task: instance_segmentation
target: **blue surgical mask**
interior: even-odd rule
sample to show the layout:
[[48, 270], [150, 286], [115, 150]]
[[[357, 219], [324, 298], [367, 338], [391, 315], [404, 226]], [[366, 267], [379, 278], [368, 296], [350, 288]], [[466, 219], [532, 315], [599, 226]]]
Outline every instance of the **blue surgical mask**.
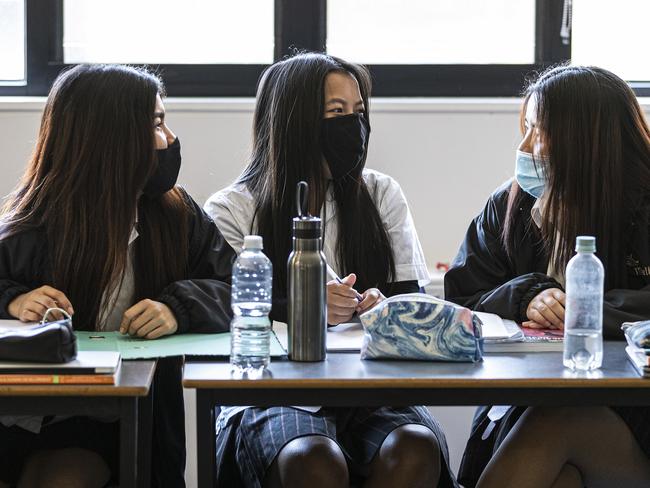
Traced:
[[536, 157], [537, 165], [534, 162], [532, 154], [517, 150], [516, 155], [516, 168], [515, 173], [516, 179], [520, 187], [535, 198], [539, 199], [544, 192], [546, 182], [543, 167], [545, 167], [547, 161], [546, 158]]

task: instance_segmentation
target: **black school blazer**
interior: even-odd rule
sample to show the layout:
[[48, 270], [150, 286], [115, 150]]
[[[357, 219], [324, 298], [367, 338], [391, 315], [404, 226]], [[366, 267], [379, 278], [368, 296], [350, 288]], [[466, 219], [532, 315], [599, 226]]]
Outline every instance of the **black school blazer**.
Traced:
[[[186, 279], [168, 284], [157, 297], [147, 297], [166, 304], [173, 311], [178, 323], [178, 333], [191, 332], [209, 333], [227, 331], [231, 320], [230, 291], [232, 265], [236, 255], [212, 220], [184, 191], [189, 207], [189, 271]], [[153, 386], [152, 486], [176, 488], [184, 486], [185, 454], [184, 404], [181, 381], [182, 373], [182, 358], [166, 358], [158, 360]], [[52, 282], [47, 247], [43, 230], [34, 229], [16, 234], [0, 240], [0, 318], [10, 318], [7, 307], [16, 296]]]
[[[526, 320], [526, 310], [531, 300], [542, 290], [563, 287], [546, 274], [549, 260], [541, 242], [540, 235], [532, 221], [531, 211], [536, 199], [523, 191], [513, 228], [516, 247], [512, 259], [507, 255], [501, 239], [512, 179], [497, 189], [491, 196], [482, 212], [470, 224], [463, 243], [444, 280], [446, 299], [474, 310], [493, 313], [520, 323]], [[626, 251], [627, 288], [623, 289], [605, 289], [603, 325], [605, 337], [619, 339], [623, 337], [620, 327], [623, 322], [650, 319], [650, 204], [646, 201], [633, 214], [633, 221], [628, 224]]]
[[[221, 332], [229, 330], [229, 325], [232, 314], [230, 304], [230, 290], [232, 266], [236, 255], [212, 220], [190, 196], [183, 192], [189, 206], [189, 271], [186, 279], [168, 284], [157, 297], [146, 297], [166, 304], [173, 311], [178, 323], [178, 333], [189, 332]], [[0, 318], [11, 318], [8, 313], [8, 305], [17, 296], [44, 285], [52, 284], [51, 269], [44, 232], [39, 228], [18, 233], [0, 240]]]

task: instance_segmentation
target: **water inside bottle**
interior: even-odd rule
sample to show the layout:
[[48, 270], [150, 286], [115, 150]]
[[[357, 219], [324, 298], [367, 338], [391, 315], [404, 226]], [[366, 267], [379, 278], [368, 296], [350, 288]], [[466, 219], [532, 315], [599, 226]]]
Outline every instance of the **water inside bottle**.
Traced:
[[260, 373], [269, 363], [271, 325], [269, 319], [264, 315], [259, 317], [247, 316], [236, 316], [231, 325], [231, 356], [230, 361], [234, 371], [253, 373], [258, 369]]
[[564, 366], [574, 370], [588, 371], [601, 367], [603, 358], [602, 337], [600, 331], [591, 329], [575, 329], [565, 331], [564, 342]]

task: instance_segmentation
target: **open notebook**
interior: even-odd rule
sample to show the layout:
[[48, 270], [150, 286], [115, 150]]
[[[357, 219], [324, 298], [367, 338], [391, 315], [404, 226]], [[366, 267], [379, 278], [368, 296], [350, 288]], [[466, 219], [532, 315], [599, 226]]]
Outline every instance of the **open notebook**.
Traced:
[[[542, 331], [520, 328], [514, 321], [501, 319], [498, 315], [480, 312], [473, 312], [480, 318], [483, 325], [482, 329], [484, 340], [484, 350], [486, 354], [497, 353], [545, 351], [562, 351], [562, 331]], [[328, 328], [326, 339], [328, 352], [359, 352], [362, 346], [364, 333], [362, 324], [358, 321], [348, 323], [344, 323]], [[279, 322], [274, 322], [273, 326], [275, 333], [283, 347], [288, 348], [287, 331], [287, 324]]]
[[[363, 340], [363, 328], [360, 322], [356, 321], [357, 322], [343, 323], [335, 327], [328, 328], [326, 339], [326, 347], [328, 352], [360, 352]], [[275, 335], [284, 349], [288, 351], [288, 331], [286, 323], [274, 321], [273, 328]]]

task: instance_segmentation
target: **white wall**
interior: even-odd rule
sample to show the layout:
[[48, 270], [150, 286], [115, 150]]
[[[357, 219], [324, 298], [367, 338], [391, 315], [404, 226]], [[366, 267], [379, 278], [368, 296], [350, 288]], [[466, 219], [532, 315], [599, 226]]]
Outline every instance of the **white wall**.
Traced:
[[[518, 100], [441, 100], [375, 99], [371, 106], [372, 131], [368, 166], [390, 174], [400, 182], [409, 201], [429, 266], [453, 258], [469, 221], [481, 208], [490, 192], [511, 174], [514, 163], [514, 151], [518, 141]], [[181, 139], [183, 150], [183, 163], [180, 179], [197, 201], [203, 202], [210, 194], [228, 184], [239, 174], [245, 163], [250, 145], [250, 129], [254, 102], [250, 99], [168, 99], [166, 103], [169, 125]], [[9, 193], [20, 175], [35, 139], [43, 103], [42, 99], [7, 98], [0, 98], [0, 144], [3, 149], [0, 161], [0, 196]]]
[[[371, 105], [372, 131], [368, 166], [390, 174], [400, 182], [410, 204], [429, 267], [453, 259], [469, 222], [481, 209], [492, 190], [512, 175], [515, 149], [519, 141], [518, 128], [519, 99], [374, 99]], [[180, 181], [200, 203], [213, 192], [230, 183], [243, 168], [249, 148], [253, 103], [252, 99], [168, 99], [166, 103], [169, 124], [183, 142], [183, 160]], [[43, 103], [42, 99], [0, 98], [0, 195], [5, 195], [13, 188], [24, 166], [35, 139]], [[472, 408], [433, 408], [446, 430], [454, 468], [458, 466], [468, 432]], [[195, 427], [193, 413], [193, 392], [188, 392], [187, 396], [188, 458], [188, 486], [195, 486]]]

